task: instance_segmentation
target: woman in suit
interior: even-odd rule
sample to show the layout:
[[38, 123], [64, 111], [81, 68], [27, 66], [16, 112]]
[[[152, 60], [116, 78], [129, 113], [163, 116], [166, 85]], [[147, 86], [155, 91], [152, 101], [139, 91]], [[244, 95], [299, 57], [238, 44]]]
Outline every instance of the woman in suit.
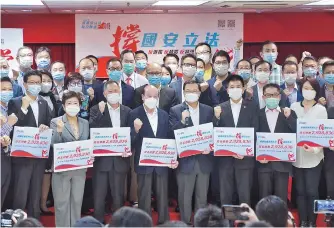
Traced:
[[[54, 200], [56, 223], [56, 227], [70, 227], [74, 225], [77, 220], [81, 218], [81, 211], [86, 175], [86, 169], [80, 169], [78, 170], [66, 171], [58, 173], [54, 173], [52, 179], [52, 188]], [[77, 116], [80, 110], [81, 101], [80, 96], [77, 92], [69, 91], [63, 93], [62, 102], [63, 108], [65, 111], [65, 115], [52, 119], [50, 124], [53, 131], [52, 144], [63, 143], [75, 141], [87, 140], [89, 137], [89, 125], [88, 121]]]

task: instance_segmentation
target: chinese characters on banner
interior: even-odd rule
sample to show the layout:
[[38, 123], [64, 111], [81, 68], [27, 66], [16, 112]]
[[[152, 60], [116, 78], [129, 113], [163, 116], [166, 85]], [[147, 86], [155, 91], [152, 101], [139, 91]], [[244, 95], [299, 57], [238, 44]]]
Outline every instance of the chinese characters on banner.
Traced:
[[206, 123], [208, 124], [203, 124], [191, 127], [180, 129], [174, 131], [177, 148], [178, 154], [180, 158], [187, 157], [200, 154], [206, 150], [213, 151], [213, 123]]
[[256, 160], [261, 161], [261, 160], [272, 161], [277, 161], [296, 162], [296, 133], [265, 133], [257, 132], [256, 153]]
[[42, 158], [48, 158], [51, 143], [52, 135], [52, 130], [50, 129], [39, 133], [39, 128], [29, 127], [21, 127], [15, 126], [14, 131], [11, 150], [10, 156], [15, 157], [19, 157]]
[[302, 146], [306, 144], [312, 147], [334, 147], [334, 120], [332, 119], [298, 119], [297, 126], [297, 146]]
[[154, 138], [154, 141], [150, 138], [144, 138], [143, 140], [140, 157], [139, 164], [141, 166], [154, 166], [167, 167], [176, 163], [177, 159], [177, 155], [176, 146], [175, 140], [169, 139], [160, 139]]
[[93, 140], [85, 140], [83, 141], [77, 141], [64, 143], [54, 144], [54, 160], [53, 162], [54, 172], [61, 172], [65, 171], [82, 169], [86, 168], [93, 167], [93, 163], [94, 159], [93, 154]]
[[214, 128], [214, 156], [231, 156], [235, 155], [248, 156], [254, 156], [254, 128]]
[[130, 127], [125, 127], [123, 128], [91, 128], [90, 131], [91, 138], [93, 141], [93, 150], [94, 156], [122, 156], [123, 153], [131, 153], [131, 148]]

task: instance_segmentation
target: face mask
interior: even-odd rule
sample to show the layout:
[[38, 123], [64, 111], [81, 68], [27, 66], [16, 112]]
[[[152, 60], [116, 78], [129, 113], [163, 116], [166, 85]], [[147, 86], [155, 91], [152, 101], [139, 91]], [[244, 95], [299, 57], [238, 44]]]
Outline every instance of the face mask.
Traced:
[[21, 57], [19, 58], [20, 62], [20, 66], [23, 68], [30, 68], [33, 63], [33, 57], [29, 56], [25, 56], [27, 57]]
[[28, 89], [27, 89], [29, 93], [33, 96], [36, 96], [40, 93], [41, 89], [41, 85], [28, 85]]
[[303, 89], [302, 92], [302, 94], [305, 100], [314, 100], [314, 99], [316, 95], [316, 91], [312, 90], [307, 90]]
[[76, 116], [79, 112], [80, 111], [80, 107], [77, 105], [69, 105], [67, 106], [66, 106], [65, 110], [67, 115], [71, 116], [72, 117]]
[[150, 97], [152, 98], [148, 98], [144, 100], [144, 101], [145, 107], [146, 105], [149, 109], [153, 109], [156, 108], [158, 100], [156, 98]]
[[204, 54], [201, 54], [197, 55], [197, 59], [198, 58], [202, 59], [205, 63], [206, 64], [208, 64], [210, 60], [210, 54], [208, 53]]
[[256, 72], [255, 75], [256, 73], [256, 77], [259, 82], [263, 84], [267, 83], [269, 81], [269, 77], [270, 73], [264, 72]]
[[266, 98], [265, 101], [266, 105], [268, 109], [274, 109], [278, 107], [279, 103], [280, 100], [277, 98]]
[[195, 74], [195, 76], [199, 81], [203, 81], [204, 74], [204, 70], [197, 70]]
[[119, 103], [120, 99], [120, 94], [118, 93], [112, 93], [107, 95], [107, 99], [108, 103], [112, 104], [116, 104]]
[[53, 72], [52, 75], [53, 79], [57, 81], [62, 81], [65, 77], [65, 72], [61, 72], [55, 71], [57, 72]]
[[238, 69], [238, 74], [245, 80], [249, 79], [251, 75], [251, 70], [243, 69], [239, 70]]
[[228, 72], [228, 65], [226, 64], [221, 65], [221, 64], [218, 65], [214, 64], [214, 70], [218, 76], [222, 76], [227, 74]]
[[1, 91], [0, 96], [2, 102], [6, 103], [10, 102], [8, 101], [13, 98], [13, 91]]
[[131, 63], [124, 63], [123, 68], [123, 72], [127, 75], [129, 76], [130, 75], [134, 72], [134, 65]]
[[80, 74], [83, 76], [84, 80], [91, 80], [93, 78], [94, 74], [94, 70], [83, 70], [85, 71], [81, 71]]
[[295, 83], [296, 82], [297, 74], [298, 73], [294, 73], [292, 74], [284, 74], [285, 82], [289, 85], [291, 85]]
[[82, 92], [82, 86], [69, 86], [68, 89], [70, 91], [76, 92], [77, 93]]
[[309, 68], [304, 68], [304, 71], [303, 72], [306, 77], [315, 77], [317, 73], [317, 70], [311, 67], [307, 67]]
[[194, 67], [183, 67], [183, 72], [184, 76], [191, 78], [193, 78], [196, 72], [196, 68]]
[[241, 88], [230, 88], [232, 89], [228, 89], [228, 93], [230, 98], [233, 100], [239, 100], [242, 96], [243, 91], [242, 90]]
[[41, 91], [44, 93], [48, 93], [51, 89], [52, 85], [52, 83], [42, 83], [41, 87]]
[[151, 74], [147, 75], [147, 77], [149, 84], [155, 86], [160, 85], [161, 79], [161, 77], [157, 75], [149, 75]]
[[1, 78], [4, 77], [8, 77], [9, 73], [9, 69], [2, 69], [0, 72], [0, 76]]
[[333, 85], [334, 83], [334, 73], [328, 73], [330, 74], [325, 74], [324, 76], [325, 82], [331, 85]]
[[37, 61], [37, 65], [39, 69], [48, 69], [50, 65], [50, 59], [42, 58], [38, 60]]
[[168, 65], [171, 69], [174, 76], [178, 68], [178, 65], [176, 64], [170, 64]]
[[115, 81], [118, 82], [120, 81], [122, 75], [122, 71], [114, 70], [115, 71], [110, 71], [108, 72], [109, 80]]
[[138, 70], [142, 70], [146, 69], [147, 65], [147, 61], [145, 60], [139, 60], [137, 61], [136, 62], [136, 67]]
[[185, 96], [185, 100], [189, 103], [197, 102], [199, 98], [199, 95], [196, 93], [186, 93]]
[[277, 54], [275, 51], [275, 53], [270, 52], [272, 53], [264, 53], [263, 56], [264, 56], [264, 60], [272, 64], [275, 63], [275, 62], [277, 58]]
[[161, 79], [161, 86], [165, 87], [166, 86], [170, 83], [171, 79], [170, 76], [164, 75], [166, 76], [162, 76]]

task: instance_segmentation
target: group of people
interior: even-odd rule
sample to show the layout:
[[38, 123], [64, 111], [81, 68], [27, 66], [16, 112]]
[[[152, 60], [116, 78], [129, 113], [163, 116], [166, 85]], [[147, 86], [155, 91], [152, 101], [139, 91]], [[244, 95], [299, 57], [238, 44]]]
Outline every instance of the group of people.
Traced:
[[[246, 203], [251, 206], [252, 190], [256, 183], [260, 199], [273, 194], [287, 201], [289, 175], [295, 179], [298, 211], [302, 227], [315, 226], [316, 216], [313, 212], [313, 201], [319, 197], [318, 188], [323, 168], [326, 176], [328, 195], [334, 198], [334, 185], [333, 176], [334, 148], [325, 148], [305, 146], [297, 148], [297, 162], [257, 162], [254, 157], [235, 156], [231, 157], [214, 157], [212, 151], [204, 151], [199, 155], [182, 158], [168, 168], [164, 167], [138, 166], [143, 138], [173, 139], [175, 130], [212, 122], [215, 127], [255, 128], [253, 132], [296, 133], [297, 118], [318, 119], [334, 119], [334, 61], [326, 56], [317, 60], [308, 52], [303, 53], [300, 63], [294, 55], [288, 56], [282, 66], [276, 63], [278, 52], [276, 44], [270, 41], [264, 42], [259, 57], [240, 59], [237, 54], [243, 41], [238, 41], [234, 53], [235, 66], [230, 66], [231, 59], [228, 53], [222, 50], [213, 53], [209, 43], [199, 43], [195, 49], [195, 54], [186, 54], [181, 57], [168, 53], [163, 59], [163, 64], [148, 61], [148, 55], [142, 51], [123, 50], [120, 57], [112, 57], [105, 66], [108, 80], [104, 82], [96, 79], [98, 60], [93, 54], [79, 61], [78, 72], [67, 72], [65, 64], [60, 61], [51, 61], [51, 51], [45, 47], [40, 48], [34, 53], [28, 46], [18, 49], [17, 57], [19, 72], [13, 72], [9, 78], [10, 69], [6, 58], [0, 58], [1, 88], [1, 203], [3, 203], [9, 188], [13, 199], [11, 203], [12, 208], [26, 208], [28, 215], [38, 219], [41, 211], [47, 211], [46, 200], [51, 182], [55, 210], [56, 226], [72, 226], [80, 218], [86, 178], [86, 169], [52, 173], [52, 146], [55, 144], [89, 139], [89, 128], [131, 127], [132, 153], [126, 153], [121, 156], [95, 157], [92, 179], [93, 185], [94, 217], [104, 223], [106, 195], [111, 195], [113, 211], [124, 206], [127, 192], [132, 203], [151, 215], [152, 189], [156, 204], [159, 225], [169, 220], [169, 197], [176, 198], [182, 221], [188, 225], [192, 224], [191, 213], [207, 206], [209, 198], [218, 205]], [[14, 126], [36, 127], [43, 131], [49, 128], [53, 130], [51, 151], [49, 159], [10, 157], [10, 145]], [[36, 70], [31, 69], [34, 57], [37, 66]]]

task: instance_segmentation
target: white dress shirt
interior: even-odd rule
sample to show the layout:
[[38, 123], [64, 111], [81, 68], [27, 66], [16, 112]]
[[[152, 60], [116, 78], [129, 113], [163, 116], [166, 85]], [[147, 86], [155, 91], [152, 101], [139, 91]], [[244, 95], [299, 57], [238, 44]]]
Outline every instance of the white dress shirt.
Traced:
[[278, 116], [281, 111], [280, 107], [278, 107], [275, 109], [268, 109], [266, 106], [265, 110], [267, 121], [269, 128], [271, 133], [274, 133], [278, 117]]
[[[30, 103], [30, 106], [33, 112], [34, 118], [35, 116], [36, 126], [39, 127], [38, 123], [39, 115], [38, 96], [37, 96], [35, 100]], [[21, 107], [22, 112], [26, 115], [28, 112], [28, 110], [25, 110]]]
[[259, 87], [259, 85], [257, 85], [258, 93], [259, 105], [260, 109], [264, 108], [266, 106], [265, 103], [264, 99], [262, 98], [263, 94], [263, 87]]
[[127, 75], [123, 73], [122, 80], [123, 81], [127, 84], [127, 80], [125, 80], [129, 77], [131, 80], [131, 86], [135, 89], [144, 85], [149, 84], [147, 79], [143, 76], [134, 72], [129, 76], [127, 76]]
[[240, 113], [242, 103], [242, 99], [239, 99], [241, 100], [237, 103], [234, 103], [231, 99], [230, 101], [232, 113], [235, 126], [237, 126], [238, 121]]
[[191, 119], [193, 123], [194, 126], [201, 124], [199, 122], [199, 102], [197, 106], [195, 109], [193, 108], [189, 105], [188, 104]]
[[154, 111], [152, 114], [148, 113], [144, 105], [144, 109], [146, 113], [148, 119], [153, 132], [155, 136], [156, 136], [158, 124], [158, 111], [156, 107]]
[[108, 104], [110, 103], [107, 103], [109, 113], [111, 121], [112, 121], [112, 126], [115, 127], [120, 127], [120, 106], [117, 106], [119, 107], [115, 109]]
[[291, 93], [288, 97], [290, 104], [291, 107], [291, 104], [297, 102], [297, 96], [298, 88], [297, 83], [294, 83], [294, 87], [292, 91], [290, 90], [289, 89], [287, 84], [285, 82], [285, 88], [289, 90]]

